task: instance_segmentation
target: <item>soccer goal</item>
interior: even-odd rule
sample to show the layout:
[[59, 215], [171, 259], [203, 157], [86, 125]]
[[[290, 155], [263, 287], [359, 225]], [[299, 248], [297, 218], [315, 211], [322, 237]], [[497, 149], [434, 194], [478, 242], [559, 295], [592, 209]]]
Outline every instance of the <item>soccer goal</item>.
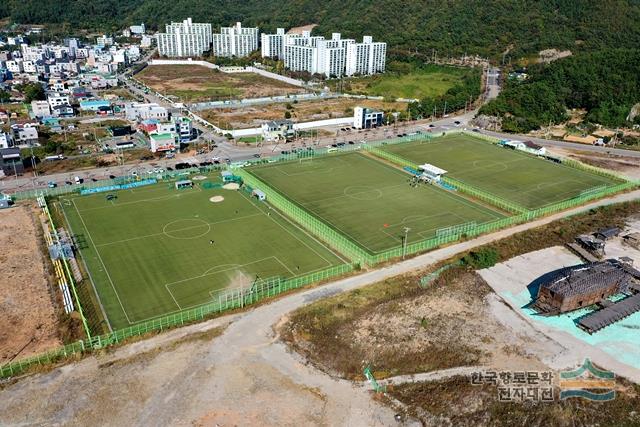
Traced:
[[474, 229], [479, 225], [474, 221], [469, 222], [448, 227], [442, 228], [436, 230], [436, 237], [443, 237], [456, 234], [463, 234]]
[[312, 156], [308, 157], [303, 157], [299, 159], [299, 163], [302, 164], [308, 163], [312, 162], [313, 158]]

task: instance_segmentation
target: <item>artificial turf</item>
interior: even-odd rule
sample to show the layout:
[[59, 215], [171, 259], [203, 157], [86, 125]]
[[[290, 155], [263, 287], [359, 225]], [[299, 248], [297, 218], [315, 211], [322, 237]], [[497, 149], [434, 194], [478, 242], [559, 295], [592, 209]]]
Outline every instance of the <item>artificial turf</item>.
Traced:
[[371, 156], [357, 153], [338, 154], [306, 160], [251, 167], [247, 170], [268, 185], [372, 254], [396, 247], [402, 244], [406, 226], [410, 229], [407, 234], [409, 243], [434, 237], [438, 229], [475, 222], [479, 224], [505, 217], [504, 213], [472, 201], [457, 194], [429, 184], [421, 184], [415, 187], [409, 186], [410, 175]]
[[[344, 263], [341, 258], [267, 205], [252, 198], [242, 190], [205, 189], [198, 185], [194, 189], [176, 190], [166, 183], [114, 192], [118, 199], [107, 201], [105, 193], [59, 199], [76, 241], [81, 245], [81, 254], [112, 328], [116, 329], [217, 299], [216, 292], [225, 289], [250, 286], [256, 278], [265, 279], [275, 276], [292, 277]], [[224, 196], [224, 202], [212, 203], [209, 199], [213, 196]]]
[[434, 138], [430, 142], [418, 141], [386, 146], [382, 149], [418, 164], [429, 163], [448, 171], [448, 175], [485, 191], [516, 203], [526, 208], [534, 209], [575, 197], [588, 190], [598, 187], [619, 184], [617, 180], [546, 160], [518, 151], [500, 147], [465, 134], [452, 134]]

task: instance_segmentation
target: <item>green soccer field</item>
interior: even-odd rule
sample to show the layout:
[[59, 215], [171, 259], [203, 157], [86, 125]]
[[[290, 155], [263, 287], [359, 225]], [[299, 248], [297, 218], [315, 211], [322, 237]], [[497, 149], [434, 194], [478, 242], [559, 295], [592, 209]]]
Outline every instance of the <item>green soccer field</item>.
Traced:
[[419, 141], [385, 146], [384, 150], [418, 164], [429, 163], [448, 171], [448, 175], [487, 192], [511, 201], [531, 210], [578, 196], [582, 192], [598, 187], [614, 185], [620, 183], [613, 179], [534, 157], [525, 153], [500, 147], [468, 135], [454, 134], [435, 138], [431, 142]]
[[249, 168], [249, 172], [372, 254], [402, 245], [405, 227], [410, 228], [407, 241], [409, 243], [434, 237], [438, 229], [466, 224], [473, 222], [479, 224], [503, 218], [505, 214], [429, 184], [421, 184], [415, 188], [409, 185], [410, 176], [401, 170], [358, 152], [315, 158], [311, 160], [287, 162]]
[[[60, 203], [77, 242], [81, 243], [81, 253], [111, 325], [115, 329], [211, 301], [220, 290], [250, 286], [258, 278], [298, 276], [345, 262], [321, 243], [262, 202], [252, 199], [245, 192], [221, 189], [204, 189], [197, 185], [194, 189], [176, 190], [166, 183], [109, 193], [118, 195], [116, 200], [106, 201], [106, 193], [60, 199]], [[221, 195], [225, 200], [215, 204], [208, 199]]]

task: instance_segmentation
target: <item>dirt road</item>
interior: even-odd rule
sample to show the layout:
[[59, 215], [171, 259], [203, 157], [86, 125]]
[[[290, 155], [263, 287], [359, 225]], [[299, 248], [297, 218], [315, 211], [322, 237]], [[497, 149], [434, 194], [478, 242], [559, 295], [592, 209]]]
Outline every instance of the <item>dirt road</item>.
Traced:
[[0, 425], [192, 425], [213, 426], [250, 425], [340, 425], [359, 426], [398, 425], [391, 410], [377, 403], [368, 388], [332, 378], [308, 365], [295, 354], [290, 353], [274, 332], [274, 327], [296, 308], [325, 297], [357, 288], [426, 266], [466, 250], [592, 207], [640, 198], [640, 190], [603, 200], [576, 209], [437, 250], [406, 261], [285, 297], [247, 312], [176, 330], [59, 368], [49, 373], [26, 378], [0, 391]]

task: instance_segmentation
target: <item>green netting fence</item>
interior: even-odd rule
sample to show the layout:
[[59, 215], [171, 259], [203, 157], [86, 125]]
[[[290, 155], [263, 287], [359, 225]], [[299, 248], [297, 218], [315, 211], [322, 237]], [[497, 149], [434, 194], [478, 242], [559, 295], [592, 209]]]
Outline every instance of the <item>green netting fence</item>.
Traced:
[[144, 176], [135, 176], [131, 175], [119, 177], [112, 179], [101, 180], [94, 182], [87, 182], [77, 185], [65, 185], [52, 188], [39, 188], [30, 190], [20, 191], [10, 195], [12, 199], [16, 201], [36, 198], [39, 196], [50, 197], [62, 195], [66, 194], [79, 193], [83, 190], [130, 183], [142, 180], [148, 178], [154, 178], [160, 181], [169, 181], [187, 177], [190, 175], [198, 173], [208, 173], [224, 169], [224, 165], [213, 165], [204, 167], [191, 168], [173, 171], [167, 171], [157, 174], [144, 174]]
[[473, 197], [488, 203], [499, 208], [512, 213], [519, 214], [529, 211], [528, 209], [517, 204], [500, 197], [484, 191], [477, 188], [454, 178], [446, 176], [444, 176], [440, 179], [446, 184], [453, 187], [459, 191]]
[[243, 178], [245, 184], [264, 192], [269, 203], [285, 214], [293, 219], [313, 234], [329, 244], [334, 248], [354, 262], [361, 263], [368, 263], [369, 254], [358, 245], [299, 206], [269, 186], [246, 170], [240, 168], [235, 170], [235, 173]]
[[13, 377], [37, 365], [46, 365], [70, 357], [79, 356], [87, 352], [120, 343], [129, 338], [165, 330], [199, 321], [225, 311], [244, 307], [291, 290], [310, 284], [332, 279], [350, 273], [359, 267], [355, 264], [343, 264], [323, 270], [292, 278], [282, 278], [278, 277], [259, 281], [250, 288], [219, 292], [213, 296], [211, 302], [194, 308], [188, 309], [147, 321], [103, 335], [94, 336], [89, 339], [77, 341], [39, 355], [22, 359], [0, 366], [0, 378]]
[[378, 157], [400, 166], [409, 167], [415, 170], [418, 170], [418, 165], [397, 155], [387, 152], [379, 148], [372, 146], [368, 145], [364, 147], [364, 150]]

